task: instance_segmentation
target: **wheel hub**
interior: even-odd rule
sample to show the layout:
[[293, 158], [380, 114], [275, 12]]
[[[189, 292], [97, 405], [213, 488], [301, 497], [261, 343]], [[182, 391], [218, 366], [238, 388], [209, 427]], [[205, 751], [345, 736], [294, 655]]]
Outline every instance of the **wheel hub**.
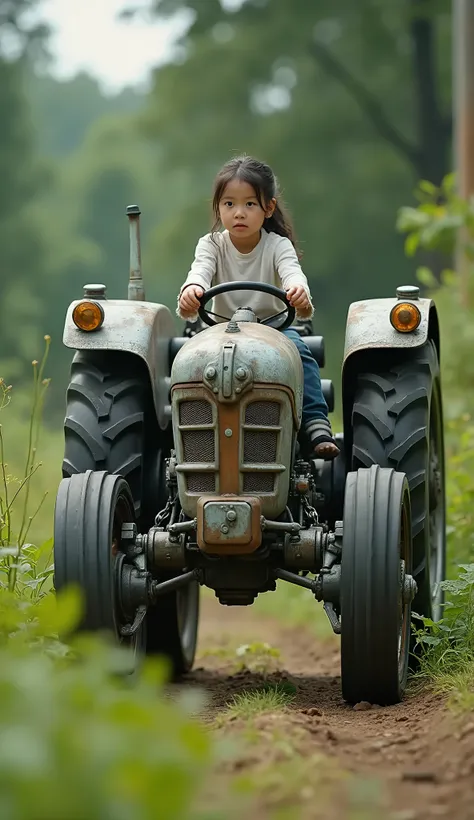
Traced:
[[411, 603], [415, 597], [418, 589], [417, 583], [411, 574], [406, 574], [405, 561], [401, 559], [400, 564], [400, 575], [401, 597], [402, 610], [407, 605]]

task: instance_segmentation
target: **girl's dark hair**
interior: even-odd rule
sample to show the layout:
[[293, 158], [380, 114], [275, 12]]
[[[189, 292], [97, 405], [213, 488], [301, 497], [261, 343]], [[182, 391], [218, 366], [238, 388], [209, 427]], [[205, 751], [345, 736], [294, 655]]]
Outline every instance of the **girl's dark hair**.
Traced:
[[293, 227], [289, 216], [279, 200], [279, 190], [277, 178], [270, 167], [266, 164], [252, 157], [244, 155], [230, 160], [223, 166], [217, 175], [214, 184], [212, 206], [214, 221], [211, 234], [215, 233], [221, 226], [219, 211], [220, 201], [226, 186], [231, 180], [236, 179], [246, 182], [251, 185], [262, 209], [266, 210], [269, 206], [272, 199], [276, 199], [277, 203], [273, 215], [265, 220], [264, 227], [267, 232], [272, 232], [289, 239], [296, 248], [296, 241]]

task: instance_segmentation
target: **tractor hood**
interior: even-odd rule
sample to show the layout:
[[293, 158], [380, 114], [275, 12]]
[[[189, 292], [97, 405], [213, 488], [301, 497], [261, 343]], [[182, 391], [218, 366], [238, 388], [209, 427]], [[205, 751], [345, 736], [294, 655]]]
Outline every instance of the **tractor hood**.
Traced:
[[218, 324], [197, 334], [184, 344], [174, 360], [171, 373], [171, 387], [203, 384], [214, 393], [220, 402], [228, 403], [238, 401], [241, 396], [255, 386], [271, 387], [279, 386], [287, 389], [292, 397], [293, 409], [298, 428], [301, 420], [303, 385], [303, 370], [299, 353], [294, 343], [277, 330], [255, 322], [247, 321], [231, 322]]

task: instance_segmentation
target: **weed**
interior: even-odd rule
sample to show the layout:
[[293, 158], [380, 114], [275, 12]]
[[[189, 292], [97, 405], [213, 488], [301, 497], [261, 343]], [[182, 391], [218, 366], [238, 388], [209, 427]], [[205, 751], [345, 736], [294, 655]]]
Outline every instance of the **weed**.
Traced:
[[416, 642], [422, 648], [420, 672], [416, 675], [419, 679], [431, 681], [436, 690], [444, 693], [451, 694], [453, 703], [470, 709], [474, 704], [474, 564], [460, 564], [461, 573], [457, 579], [445, 581], [442, 585], [447, 597], [444, 607], [444, 617], [437, 622], [422, 617], [423, 627], [415, 631]]
[[294, 694], [289, 692], [282, 687], [277, 685], [260, 688], [254, 691], [247, 692], [243, 692], [235, 696], [227, 705], [227, 716], [247, 719], [255, 717], [257, 715], [278, 710], [290, 705], [294, 698]]
[[[38, 548], [27, 541], [31, 526], [42, 507], [46, 497], [45, 492], [34, 510], [30, 511], [30, 496], [31, 482], [41, 465], [37, 457], [44, 399], [50, 380], [44, 378], [44, 370], [49, 352], [50, 336], [45, 336], [45, 351], [41, 362], [33, 361], [33, 391], [26, 449], [24, 472], [21, 478], [16, 478], [8, 472], [3, 425], [0, 424], [0, 585], [7, 588], [11, 592], [25, 592], [29, 598], [40, 597], [45, 591], [52, 574], [52, 542], [47, 542]], [[10, 405], [12, 396], [11, 386], [7, 386], [0, 378], [0, 411], [4, 411]], [[42, 558], [46, 565], [40, 570]]]

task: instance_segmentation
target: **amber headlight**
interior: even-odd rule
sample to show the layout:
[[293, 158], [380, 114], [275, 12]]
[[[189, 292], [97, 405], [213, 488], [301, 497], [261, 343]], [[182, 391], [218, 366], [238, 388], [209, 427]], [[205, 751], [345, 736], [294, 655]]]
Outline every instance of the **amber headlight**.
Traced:
[[417, 329], [421, 321], [421, 313], [417, 306], [411, 303], [406, 303], [402, 302], [396, 304], [392, 309], [390, 313], [390, 321], [393, 327], [398, 331], [402, 333], [408, 333]]
[[104, 319], [104, 312], [102, 306], [96, 302], [88, 301], [82, 301], [73, 309], [72, 317], [75, 324], [78, 328], [84, 331], [94, 331], [102, 326]]

